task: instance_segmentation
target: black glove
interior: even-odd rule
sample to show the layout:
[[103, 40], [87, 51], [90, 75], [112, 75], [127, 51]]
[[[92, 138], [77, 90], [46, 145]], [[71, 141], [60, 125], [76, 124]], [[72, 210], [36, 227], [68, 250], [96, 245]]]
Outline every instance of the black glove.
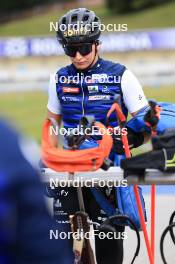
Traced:
[[[133, 129], [127, 128], [127, 135], [129, 146], [130, 149], [139, 147], [140, 146], [144, 143], [144, 136], [142, 132], [139, 132], [137, 133], [132, 130]], [[125, 154], [125, 151], [123, 145], [122, 140], [120, 135], [117, 135], [113, 134], [113, 148], [114, 152], [121, 155], [121, 154]]]
[[149, 103], [150, 108], [145, 115], [144, 118], [145, 123], [151, 127], [153, 127], [157, 126], [157, 125], [159, 121], [159, 113], [160, 109], [155, 101], [150, 100]]

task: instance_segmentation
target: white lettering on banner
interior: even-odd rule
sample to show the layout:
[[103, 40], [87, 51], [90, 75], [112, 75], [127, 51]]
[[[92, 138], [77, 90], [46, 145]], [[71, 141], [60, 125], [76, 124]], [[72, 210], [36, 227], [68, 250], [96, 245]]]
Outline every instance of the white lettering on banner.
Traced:
[[138, 33], [116, 34], [108, 34], [101, 36], [101, 38], [103, 45], [101, 45], [101, 51], [104, 52], [109, 52], [118, 51], [120, 52], [132, 50], [139, 50], [148, 49], [148, 50], [152, 48], [152, 44], [151, 39], [148, 32], [147, 34], [146, 32], [144, 33]]
[[28, 44], [27, 39], [19, 38], [15, 38], [13, 39], [14, 38], [10, 39], [5, 42], [4, 49], [4, 55], [10, 57], [16, 57], [27, 56], [29, 52], [28, 48]]
[[56, 40], [52, 38], [39, 38], [37, 39], [32, 39], [31, 42], [31, 53], [34, 55], [38, 55], [36, 56], [42, 55], [46, 56], [58, 54], [59, 55], [64, 54], [63, 50]]
[[[63, 55], [64, 52], [61, 46], [58, 42], [54, 37], [30, 38], [19, 38], [11, 38], [3, 40], [0, 40], [0, 44], [2, 45], [2, 56], [11, 57], [19, 57], [32, 55], [35, 56], [44, 56], [59, 55]], [[132, 32], [134, 33], [119, 34], [111, 33], [102, 35], [100, 39], [102, 41], [101, 50], [103, 52], [113, 52], [117, 51], [122, 52], [132, 50], [136, 50], [151, 49], [153, 44], [149, 32]], [[105, 76], [101, 75], [99, 81], [97, 77], [97, 81], [105, 82]]]
[[[119, 33], [105, 33], [100, 37], [101, 43], [102, 41], [101, 50], [103, 52], [120, 52], [136, 50], [149, 50], [153, 48], [156, 49], [167, 49], [175, 47], [175, 41], [167, 42], [161, 41], [165, 35], [167, 39], [174, 39], [175, 34], [175, 30], [166, 29], [168, 30], [150, 31], [145, 31]], [[16, 38], [0, 38], [0, 45], [1, 49], [0, 52], [0, 56], [5, 57], [13, 57], [30, 56], [28, 55], [37, 56], [63, 55], [64, 55], [64, 51], [61, 46], [58, 42], [55, 37], [28, 38], [14, 37]], [[121, 24], [115, 25], [114, 23], [115, 28], [113, 29], [116, 31], [120, 30], [125, 31], [127, 30], [127, 24]], [[50, 26], [53, 30], [57, 28], [55, 24], [51, 22]], [[112, 26], [113, 25], [109, 24], [107, 29], [111, 32]], [[66, 28], [62, 28], [63, 32]]]
[[110, 100], [110, 95], [96, 95], [92, 96], [90, 96], [89, 95], [88, 100], [94, 101], [92, 100]]

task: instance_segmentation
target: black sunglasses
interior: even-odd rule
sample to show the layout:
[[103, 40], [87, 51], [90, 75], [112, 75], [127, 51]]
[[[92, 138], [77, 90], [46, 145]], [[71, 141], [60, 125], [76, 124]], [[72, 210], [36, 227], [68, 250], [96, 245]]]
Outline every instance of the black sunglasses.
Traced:
[[92, 51], [92, 47], [93, 43], [82, 43], [81, 45], [79, 44], [75, 45], [77, 44], [73, 45], [67, 45], [63, 46], [63, 47], [65, 54], [71, 57], [75, 57], [77, 52], [78, 52], [83, 56], [87, 55]]

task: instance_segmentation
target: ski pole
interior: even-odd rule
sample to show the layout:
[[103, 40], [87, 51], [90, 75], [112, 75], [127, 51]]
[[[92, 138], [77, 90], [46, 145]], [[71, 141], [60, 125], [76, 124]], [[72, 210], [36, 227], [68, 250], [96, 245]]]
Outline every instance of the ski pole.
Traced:
[[155, 201], [156, 189], [155, 185], [152, 185], [151, 188], [151, 249], [153, 257], [153, 264], [154, 264], [155, 260]]
[[[145, 124], [149, 127], [151, 128], [151, 132], [152, 136], [155, 135], [157, 135], [157, 131], [156, 129], [159, 118], [160, 120], [160, 115], [161, 109], [154, 100], [150, 100], [149, 102], [150, 110], [144, 118]], [[155, 185], [151, 185], [151, 248], [153, 256], [153, 264], [154, 264], [155, 260], [155, 211], [156, 187]]]
[[[150, 263], [150, 264], [154, 264], [153, 255], [151, 249], [150, 243], [149, 242], [148, 235], [145, 222], [144, 216], [142, 208], [141, 202], [137, 185], [134, 185], [134, 191], [138, 208], [139, 215], [140, 217], [141, 225], [143, 232], [147, 250]], [[109, 117], [113, 111], [115, 111], [118, 119], [119, 123], [121, 129], [125, 126], [126, 118], [121, 109], [120, 104], [120, 96], [116, 96], [114, 104], [111, 107], [107, 114], [107, 118], [109, 118]], [[131, 156], [130, 150], [129, 148], [128, 139], [126, 134], [121, 133], [121, 136], [126, 158], [130, 158]]]

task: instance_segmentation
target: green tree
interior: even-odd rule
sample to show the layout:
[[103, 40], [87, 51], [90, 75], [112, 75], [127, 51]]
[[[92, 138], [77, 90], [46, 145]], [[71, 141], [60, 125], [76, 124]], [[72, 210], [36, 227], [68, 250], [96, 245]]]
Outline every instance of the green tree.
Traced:
[[107, 7], [115, 12], [120, 13], [127, 13], [131, 11], [132, 11], [132, 0], [106, 0], [107, 6]]
[[165, 3], [173, 1], [175, 1], [175, 0], [106, 0], [106, 4], [109, 9], [113, 12], [118, 13], [128, 13], [133, 11], [137, 11], [143, 9], [151, 7]]

